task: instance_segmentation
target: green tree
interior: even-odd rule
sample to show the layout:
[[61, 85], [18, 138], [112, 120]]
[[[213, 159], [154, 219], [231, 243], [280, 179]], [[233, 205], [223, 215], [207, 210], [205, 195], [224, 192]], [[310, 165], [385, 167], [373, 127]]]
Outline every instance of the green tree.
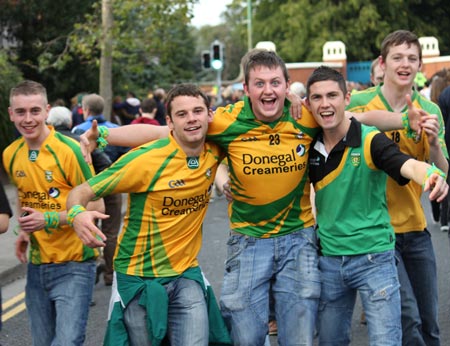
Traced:
[[0, 152], [2, 152], [5, 147], [11, 143], [14, 138], [14, 127], [9, 118], [8, 110], [9, 104], [9, 97], [10, 89], [20, 82], [22, 78], [21, 71], [9, 62], [6, 52], [0, 52]]
[[[15, 58], [10, 60], [22, 71], [24, 78], [35, 80], [44, 84], [48, 88], [49, 99], [63, 98], [67, 101], [80, 90], [93, 90], [98, 83], [98, 79], [96, 69], [82, 61], [76, 55], [68, 57], [66, 43], [74, 24], [82, 19], [85, 13], [89, 11], [95, 0], [63, 1], [39, 0], [25, 0], [23, 1], [2, 1], [0, 15], [0, 30], [5, 34], [10, 44], [7, 48], [10, 55]], [[48, 64], [42, 64], [42, 61], [50, 61], [49, 56], [58, 57]]]
[[[326, 41], [342, 40], [346, 45], [347, 61], [370, 60], [379, 55], [379, 48], [382, 40], [389, 32], [399, 29], [411, 30], [419, 36], [434, 36], [439, 40], [441, 55], [450, 55], [450, 33], [448, 22], [450, 8], [446, 0], [431, 0], [426, 2], [414, 0], [405, 1], [395, 0], [351, 0], [347, 1], [331, 0], [253, 0], [253, 41], [272, 41], [276, 44], [278, 53], [288, 62], [307, 61], [322, 61], [322, 47]], [[244, 3], [236, 0], [235, 2]]]

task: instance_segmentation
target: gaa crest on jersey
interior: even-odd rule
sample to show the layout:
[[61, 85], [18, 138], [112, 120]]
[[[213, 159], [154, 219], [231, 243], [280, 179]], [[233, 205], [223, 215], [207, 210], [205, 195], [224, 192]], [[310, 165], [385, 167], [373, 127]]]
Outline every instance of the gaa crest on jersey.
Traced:
[[358, 167], [360, 165], [361, 161], [361, 154], [359, 153], [352, 153], [351, 156], [351, 162], [354, 167]]
[[296, 154], [301, 157], [305, 155], [306, 151], [306, 149], [304, 145], [303, 144], [299, 144], [296, 149]]
[[187, 164], [188, 168], [193, 169], [195, 169], [199, 167], [199, 157], [188, 157], [187, 160]]
[[54, 187], [53, 187], [49, 189], [49, 196], [53, 198], [55, 198], [59, 197], [60, 193], [60, 190], [58, 188]]
[[39, 153], [39, 150], [29, 150], [29, 161], [34, 162], [36, 161]]
[[51, 171], [46, 170], [44, 171], [45, 173], [45, 180], [50, 183], [51, 182], [53, 181], [53, 172]]

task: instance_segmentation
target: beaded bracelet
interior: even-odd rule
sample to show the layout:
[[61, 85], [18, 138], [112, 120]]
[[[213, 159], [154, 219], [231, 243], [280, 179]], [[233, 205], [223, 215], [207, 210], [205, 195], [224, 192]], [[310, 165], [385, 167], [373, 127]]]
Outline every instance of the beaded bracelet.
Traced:
[[44, 215], [45, 225], [44, 229], [47, 234], [52, 234], [51, 228], [52, 229], [56, 229], [59, 227], [60, 219], [59, 213], [55, 211], [51, 211], [53, 212], [44, 212]]
[[425, 183], [429, 178], [432, 174], [436, 173], [437, 174], [445, 179], [446, 179], [446, 174], [432, 163], [430, 167], [427, 168], [426, 175], [423, 184], [422, 183], [423, 188], [425, 187]]
[[109, 133], [109, 131], [107, 127], [105, 126], [99, 126], [98, 128], [99, 136], [97, 139], [97, 145], [99, 150], [103, 151], [106, 147], [108, 145], [108, 141], [105, 139], [108, 137]]
[[71, 207], [67, 214], [67, 222], [72, 228], [73, 226], [74, 218], [79, 214], [87, 210], [81, 205], [75, 205]]

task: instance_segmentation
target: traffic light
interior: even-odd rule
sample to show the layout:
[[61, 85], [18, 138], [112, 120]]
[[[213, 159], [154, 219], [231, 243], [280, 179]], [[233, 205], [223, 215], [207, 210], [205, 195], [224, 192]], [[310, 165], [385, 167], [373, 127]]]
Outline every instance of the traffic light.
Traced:
[[212, 58], [211, 65], [213, 69], [217, 70], [221, 70], [223, 66], [223, 47], [222, 43], [216, 40], [212, 43], [211, 50]]
[[210, 69], [211, 67], [211, 55], [209, 51], [206, 50], [202, 52], [202, 65], [204, 69]]

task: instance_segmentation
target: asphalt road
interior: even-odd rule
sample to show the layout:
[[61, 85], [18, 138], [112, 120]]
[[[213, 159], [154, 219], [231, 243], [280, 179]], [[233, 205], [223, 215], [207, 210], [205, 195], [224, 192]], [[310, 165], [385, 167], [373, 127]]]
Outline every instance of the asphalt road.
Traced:
[[[220, 198], [211, 203], [204, 226], [204, 243], [200, 258], [200, 263], [217, 296], [219, 296], [223, 272], [223, 265], [226, 254], [226, 241], [228, 233], [228, 225], [225, 200]], [[25, 279], [19, 279], [3, 288], [3, 318], [8, 318], [3, 324], [3, 329], [0, 333], [0, 346], [25, 346], [31, 344], [26, 313], [23, 309], [23, 300], [20, 295], [17, 302], [11, 303], [11, 298], [16, 297], [23, 291]], [[449, 240], [447, 234], [440, 232], [438, 225], [429, 222], [429, 228], [432, 234], [436, 255], [438, 259], [439, 293], [440, 310], [439, 314], [441, 329], [441, 345], [450, 345], [450, 292], [449, 288], [450, 268]], [[97, 346], [102, 344], [105, 329], [110, 292], [110, 287], [106, 287], [101, 280], [96, 286], [94, 294], [94, 300], [96, 305], [91, 308], [89, 317], [86, 346]], [[361, 346], [368, 345], [367, 338], [367, 328], [359, 323], [361, 308], [359, 304], [355, 308], [353, 328], [353, 340], [352, 345]], [[425, 199], [424, 206], [429, 216], [429, 203]], [[277, 345], [275, 336], [271, 340], [272, 346]], [[19, 314], [14, 314], [13, 309], [22, 310]]]

